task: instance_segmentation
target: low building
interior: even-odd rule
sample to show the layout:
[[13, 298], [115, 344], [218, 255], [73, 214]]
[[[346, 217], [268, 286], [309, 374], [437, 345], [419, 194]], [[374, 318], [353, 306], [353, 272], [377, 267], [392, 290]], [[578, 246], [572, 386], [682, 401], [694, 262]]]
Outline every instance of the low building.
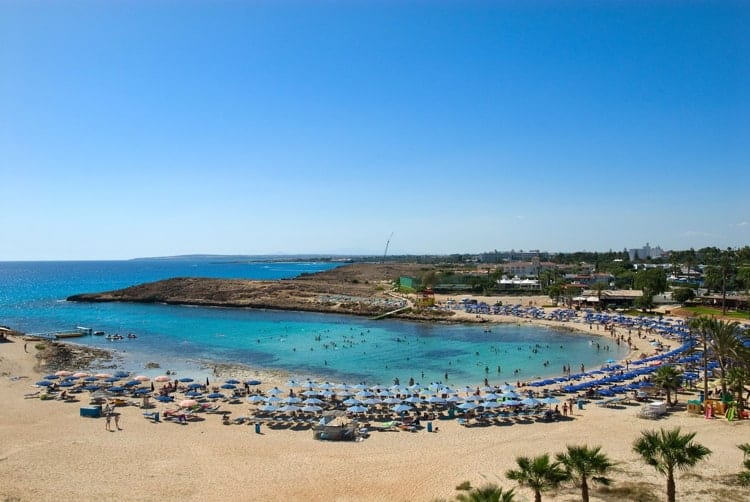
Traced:
[[600, 293], [594, 290], [583, 290], [580, 296], [573, 298], [573, 301], [582, 306], [600, 306], [600, 308], [621, 307], [632, 307], [637, 299], [643, 296], [643, 290], [602, 290]]

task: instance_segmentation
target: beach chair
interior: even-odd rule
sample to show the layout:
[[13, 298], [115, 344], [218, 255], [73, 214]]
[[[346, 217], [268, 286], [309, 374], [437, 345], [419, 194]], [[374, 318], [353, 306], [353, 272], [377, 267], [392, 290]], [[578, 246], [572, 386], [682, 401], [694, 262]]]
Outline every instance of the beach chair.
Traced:
[[143, 412], [142, 414], [144, 418], [152, 421], [157, 423], [160, 422], [160, 416], [159, 412]]

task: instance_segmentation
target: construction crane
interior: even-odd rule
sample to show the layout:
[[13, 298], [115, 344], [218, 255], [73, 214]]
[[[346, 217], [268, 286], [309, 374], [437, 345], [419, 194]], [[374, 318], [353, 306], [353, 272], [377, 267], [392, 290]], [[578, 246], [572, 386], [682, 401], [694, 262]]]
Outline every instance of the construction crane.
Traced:
[[390, 241], [393, 236], [393, 232], [392, 232], [389, 237], [386, 243], [385, 250], [383, 256], [382, 262], [380, 262], [384, 264], [387, 253]]

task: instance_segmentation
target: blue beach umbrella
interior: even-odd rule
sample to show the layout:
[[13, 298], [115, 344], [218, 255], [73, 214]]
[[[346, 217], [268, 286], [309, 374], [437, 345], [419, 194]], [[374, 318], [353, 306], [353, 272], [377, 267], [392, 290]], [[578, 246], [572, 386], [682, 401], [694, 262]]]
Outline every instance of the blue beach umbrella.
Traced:
[[226, 389], [231, 389], [229, 390], [236, 389], [236, 385], [228, 383], [221, 385], [221, 388]]
[[120, 378], [120, 379], [129, 377], [130, 373], [125, 371], [118, 371], [114, 373], [114, 377]]
[[47, 380], [42, 380], [35, 383], [36, 386], [41, 386], [48, 387], [54, 384], [55, 383]]
[[254, 386], [260, 385], [262, 382], [259, 380], [249, 380], [245, 382], [247, 385]]
[[134, 394], [139, 395], [143, 395], [148, 394], [152, 391], [148, 388], [139, 388], [134, 391]]
[[179, 382], [186, 383], [192, 382], [195, 380], [189, 377], [184, 377], [179, 379]]
[[241, 382], [235, 379], [230, 379], [225, 382], [226, 384], [230, 384], [235, 385], [242, 383]]
[[193, 391], [189, 391], [185, 393], [186, 398], [187, 397], [197, 397], [202, 395], [202, 393], [201, 392]]
[[83, 389], [90, 392], [94, 392], [100, 389], [100, 386], [96, 385], [87, 385], [83, 387]]
[[119, 381], [122, 378], [115, 376], [103, 380], [105, 381], [103, 382], [112, 383]]
[[61, 387], [71, 387], [75, 385], [74, 382], [70, 381], [64, 381], [58, 385]]
[[210, 399], [217, 399], [224, 398], [225, 396], [224, 394], [216, 392], [217, 393], [211, 393], [206, 396]]
[[53, 374], [50, 374], [43, 377], [45, 378], [43, 379], [48, 380], [55, 380], [59, 378], [59, 376]]
[[174, 399], [170, 396], [166, 396], [162, 395], [155, 397], [155, 399], [160, 402], [165, 403], [172, 402], [173, 400]]
[[141, 382], [137, 380], [132, 380], [123, 384], [123, 386], [128, 387], [132, 387], [137, 386], [141, 384]]
[[111, 392], [118, 393], [124, 392], [126, 389], [125, 387], [121, 386], [114, 386], [107, 389]]
[[198, 383], [192, 383], [188, 385], [187, 388], [193, 390], [198, 389], [203, 387], [203, 385]]

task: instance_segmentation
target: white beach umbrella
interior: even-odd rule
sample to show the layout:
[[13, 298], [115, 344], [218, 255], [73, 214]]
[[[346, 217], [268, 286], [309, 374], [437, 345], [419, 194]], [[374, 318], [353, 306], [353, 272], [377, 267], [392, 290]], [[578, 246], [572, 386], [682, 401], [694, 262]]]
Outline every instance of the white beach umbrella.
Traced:
[[310, 413], [316, 413], [322, 411], [323, 409], [322, 407], [315, 405], [307, 405], [301, 408], [302, 413], [303, 412]]
[[377, 398], [369, 398], [362, 401], [362, 404], [370, 406], [374, 405], [378, 405], [383, 403], [384, 402]]
[[281, 394], [284, 392], [282, 390], [276, 387], [275, 387], [271, 389], [270, 389], [265, 393], [268, 395], [276, 395]]
[[408, 412], [412, 411], [413, 409], [412, 407], [406, 404], [399, 404], [390, 409], [397, 413]]
[[359, 400], [354, 398], [350, 398], [342, 402], [344, 405], [349, 406], [359, 405], [363, 404], [362, 401]]
[[261, 395], [253, 395], [247, 398], [247, 400], [251, 403], [258, 403], [265, 402], [265, 397]]
[[355, 405], [346, 409], [347, 412], [357, 414], [366, 413], [368, 410], [368, 408], [364, 406], [360, 405]]
[[301, 411], [302, 408], [298, 406], [291, 404], [282, 407], [278, 409], [278, 411], [285, 412], [294, 412]]
[[266, 404], [261, 406], [260, 407], [259, 405], [258, 410], [265, 412], [274, 412], [278, 410], [279, 409], [275, 406], [271, 404]]
[[416, 396], [411, 396], [407, 398], [402, 401], [413, 404], [418, 404], [423, 402], [424, 401], [420, 398]]
[[304, 404], [309, 405], [317, 405], [322, 404], [325, 402], [321, 400], [313, 397], [314, 398], [308, 398], [303, 401]]
[[303, 400], [301, 398], [295, 397], [288, 397], [283, 399], [282, 400], [282, 401], [288, 404], [294, 404], [299, 403]]
[[478, 405], [474, 403], [470, 402], [464, 402], [466, 403], [459, 404], [457, 407], [463, 410], [472, 410], [478, 407]]

